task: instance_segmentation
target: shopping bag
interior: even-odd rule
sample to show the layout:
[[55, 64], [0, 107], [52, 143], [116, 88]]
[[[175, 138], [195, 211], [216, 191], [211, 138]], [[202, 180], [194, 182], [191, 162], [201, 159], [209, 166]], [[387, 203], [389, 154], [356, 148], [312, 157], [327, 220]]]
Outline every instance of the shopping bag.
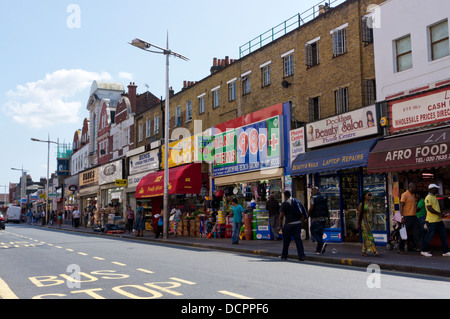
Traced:
[[396, 212], [393, 218], [394, 221], [400, 223], [402, 222], [402, 217], [400, 213], [401, 212]]
[[400, 230], [400, 236], [402, 240], [407, 240], [408, 237], [407, 232], [405, 225], [402, 225], [402, 226]]

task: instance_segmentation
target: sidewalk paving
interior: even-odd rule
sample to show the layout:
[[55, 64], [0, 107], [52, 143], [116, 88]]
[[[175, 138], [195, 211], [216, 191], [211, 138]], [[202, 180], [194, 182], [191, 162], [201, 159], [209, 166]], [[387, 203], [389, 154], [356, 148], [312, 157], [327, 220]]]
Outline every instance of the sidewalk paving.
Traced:
[[[383, 255], [376, 257], [372, 256], [366, 257], [361, 256], [361, 243], [329, 243], [325, 253], [321, 255], [314, 254], [316, 244], [308, 240], [303, 241], [306, 257], [305, 262], [316, 262], [347, 266], [352, 266], [366, 268], [371, 264], [375, 264], [379, 266], [382, 271], [394, 271], [417, 274], [450, 277], [450, 258], [442, 256], [440, 248], [433, 248], [433, 257], [425, 257], [420, 255], [420, 252], [408, 252], [402, 255], [398, 254], [396, 250], [389, 250], [385, 247], [377, 247], [379, 252]], [[233, 245], [230, 238], [226, 238], [184, 237], [170, 235], [168, 239], [156, 239], [154, 233], [149, 231], [144, 231], [144, 237], [136, 237], [128, 232], [121, 234], [108, 234], [101, 232], [95, 232], [90, 228], [80, 227], [76, 229], [70, 225], [64, 224], [60, 229], [58, 225], [48, 226], [47, 229], [85, 233], [93, 235], [104, 236], [142, 241], [194, 247], [214, 250], [273, 257], [280, 257], [282, 248], [282, 241], [266, 240], [241, 240], [238, 245]], [[288, 260], [297, 261], [296, 248], [293, 240], [290, 246]]]

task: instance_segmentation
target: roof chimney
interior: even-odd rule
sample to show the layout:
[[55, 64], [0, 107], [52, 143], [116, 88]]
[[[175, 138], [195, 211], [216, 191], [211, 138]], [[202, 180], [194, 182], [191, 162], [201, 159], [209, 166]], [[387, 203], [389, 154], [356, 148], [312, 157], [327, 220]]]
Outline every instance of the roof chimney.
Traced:
[[135, 82], [130, 82], [130, 83], [128, 86], [128, 98], [130, 102], [132, 111], [134, 113], [136, 113], [136, 102], [137, 98], [136, 97], [137, 87], [135, 84]]

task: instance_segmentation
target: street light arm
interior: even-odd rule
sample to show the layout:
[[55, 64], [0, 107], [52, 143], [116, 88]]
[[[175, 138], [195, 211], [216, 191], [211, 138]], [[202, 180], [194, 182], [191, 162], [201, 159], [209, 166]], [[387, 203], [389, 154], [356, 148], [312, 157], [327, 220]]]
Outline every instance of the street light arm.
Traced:
[[[129, 41], [129, 44], [140, 49], [148, 52], [166, 55], [171, 55], [175, 57], [179, 58], [185, 61], [189, 61], [189, 58], [186, 57], [178, 53], [172, 51], [168, 49], [165, 49], [156, 45], [150, 43], [138, 38], [136, 38], [130, 43]], [[162, 51], [158, 51], [150, 50], [151, 46], [152, 47]]]
[[37, 142], [47, 143], [51, 143], [59, 145], [59, 143], [57, 142], [52, 141], [48, 140], [47, 141], [43, 140], [40, 140], [35, 138], [31, 138], [32, 141]]

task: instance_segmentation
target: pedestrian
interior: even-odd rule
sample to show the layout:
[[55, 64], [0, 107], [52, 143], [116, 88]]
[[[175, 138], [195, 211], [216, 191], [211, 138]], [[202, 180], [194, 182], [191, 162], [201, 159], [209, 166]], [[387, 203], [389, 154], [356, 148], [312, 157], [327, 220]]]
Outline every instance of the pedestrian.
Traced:
[[362, 237], [363, 241], [362, 248], [362, 256], [367, 257], [368, 253], [372, 253], [376, 256], [382, 255], [376, 250], [375, 242], [372, 230], [373, 228], [374, 208], [371, 202], [372, 198], [372, 194], [370, 192], [366, 192], [364, 197], [364, 201], [361, 202], [358, 208], [357, 225], [357, 229], [361, 228]]
[[63, 215], [62, 211], [60, 210], [58, 213], [58, 224], [61, 229]]
[[178, 226], [179, 223], [181, 219], [181, 216], [182, 214], [178, 204], [175, 204], [175, 206], [172, 210], [170, 214], [171, 218], [173, 219], [174, 231], [174, 235], [177, 236]]
[[238, 244], [239, 242], [239, 236], [242, 225], [242, 220], [243, 208], [238, 202], [236, 198], [235, 197], [232, 201], [232, 211], [233, 217], [232, 222], [233, 226], [232, 231], [232, 244]]
[[324, 242], [323, 237], [326, 227], [330, 222], [328, 204], [327, 197], [321, 194], [318, 187], [313, 187], [312, 194], [310, 202], [310, 207], [308, 212], [311, 219], [311, 223], [310, 227], [311, 235], [317, 243], [315, 254], [318, 255], [325, 253], [327, 243]]
[[136, 219], [134, 229], [135, 227], [136, 233], [136, 237], [143, 237], [143, 232], [145, 228], [145, 218], [144, 209], [142, 204], [139, 200], [137, 203]]
[[164, 208], [165, 207], [161, 206], [161, 213], [158, 215], [160, 216], [156, 215], [155, 214], [155, 218], [158, 218], [156, 233], [155, 238], [159, 238], [161, 234], [162, 235], [163, 235], [164, 229], [164, 222], [163, 218], [164, 212]]
[[450, 257], [450, 254], [447, 241], [447, 235], [445, 226], [442, 217], [448, 215], [441, 213], [440, 206], [436, 196], [438, 194], [440, 187], [435, 184], [429, 184], [429, 193], [425, 200], [425, 204], [427, 211], [426, 223], [427, 225], [427, 233], [423, 242], [421, 254], [426, 257], [431, 257], [432, 255], [429, 251], [429, 245], [434, 236], [436, 232], [438, 233], [441, 241], [442, 256]]
[[280, 213], [280, 207], [279, 203], [275, 198], [273, 194], [271, 194], [266, 204], [266, 209], [268, 210], [269, 214], [269, 220], [271, 228], [272, 236], [272, 238], [276, 240], [280, 240], [279, 234], [277, 230], [278, 230], [279, 217]]
[[80, 224], [80, 212], [76, 206], [72, 214], [73, 220], [73, 224], [74, 228], [78, 228]]
[[280, 206], [279, 224], [277, 229], [279, 233], [284, 222], [282, 233], [283, 239], [283, 245], [281, 259], [283, 260], [287, 260], [291, 237], [293, 237], [296, 245], [297, 250], [298, 258], [301, 261], [305, 260], [305, 256], [303, 244], [301, 237], [302, 224], [301, 220], [302, 216], [300, 209], [297, 209], [299, 203], [303, 206], [298, 200], [291, 199], [291, 192], [287, 190], [284, 192], [285, 200]]
[[408, 241], [408, 251], [421, 251], [422, 238], [420, 236], [420, 224], [416, 214], [417, 208], [417, 204], [415, 196], [416, 191], [416, 187], [415, 183], [411, 182], [408, 185], [408, 190], [402, 194], [400, 201], [400, 213], [402, 217], [402, 225], [404, 225], [408, 234], [412, 234], [412, 236], [408, 236], [407, 240], [400, 239], [398, 251], [401, 255], [405, 253], [405, 245]]
[[423, 192], [418, 192], [416, 195], [417, 207], [416, 211], [416, 215], [418, 219], [420, 227], [420, 232], [422, 240], [422, 242], [425, 236], [425, 227], [424, 229], [427, 212], [425, 205], [425, 201], [426, 193], [424, 196]]
[[135, 216], [133, 209], [132, 211], [130, 204], [127, 209], [126, 215], [127, 217], [127, 221], [128, 229], [129, 233], [132, 233], [133, 229], [133, 227]]

